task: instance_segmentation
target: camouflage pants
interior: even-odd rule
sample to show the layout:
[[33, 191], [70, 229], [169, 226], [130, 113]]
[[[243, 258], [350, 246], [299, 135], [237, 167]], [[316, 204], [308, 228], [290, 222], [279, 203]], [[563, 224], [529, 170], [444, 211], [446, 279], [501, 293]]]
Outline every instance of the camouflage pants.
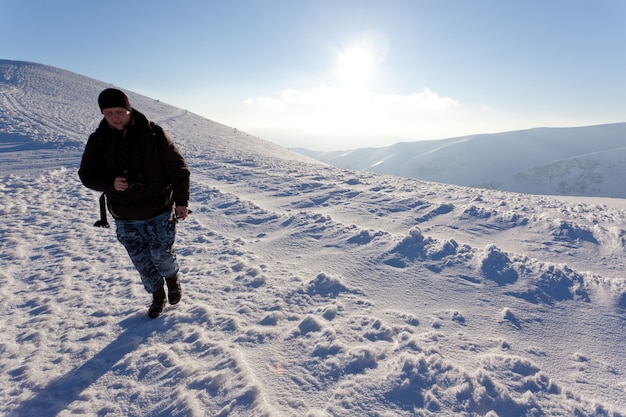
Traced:
[[173, 246], [175, 238], [176, 219], [168, 212], [147, 220], [115, 220], [117, 229], [117, 238], [126, 249], [135, 267], [140, 275], [144, 288], [151, 293], [162, 287], [164, 277], [170, 277], [178, 272], [179, 267]]

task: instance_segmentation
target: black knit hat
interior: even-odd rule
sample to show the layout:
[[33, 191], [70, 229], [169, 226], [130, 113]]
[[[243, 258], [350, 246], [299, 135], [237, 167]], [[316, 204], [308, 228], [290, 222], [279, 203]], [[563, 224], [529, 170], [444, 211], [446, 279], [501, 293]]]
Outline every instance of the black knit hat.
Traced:
[[124, 108], [130, 111], [132, 110], [129, 100], [125, 93], [120, 90], [112, 88], [108, 88], [101, 92], [98, 98], [98, 103], [101, 111], [107, 108], [111, 108], [116, 107]]

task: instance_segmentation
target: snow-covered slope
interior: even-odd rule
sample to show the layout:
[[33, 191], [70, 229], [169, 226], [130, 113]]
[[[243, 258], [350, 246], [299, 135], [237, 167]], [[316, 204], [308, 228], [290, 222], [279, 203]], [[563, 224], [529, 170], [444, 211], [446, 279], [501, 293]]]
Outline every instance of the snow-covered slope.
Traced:
[[535, 194], [626, 197], [626, 189], [619, 179], [626, 177], [626, 123], [572, 128], [541, 128], [495, 134], [485, 134], [444, 140], [401, 143], [381, 148], [364, 148], [351, 151], [318, 152], [301, 149], [297, 151], [336, 166], [452, 184]]
[[461, 187], [326, 166], [233, 129], [148, 98], [129, 94], [135, 106], [170, 131], [190, 162], [193, 176], [191, 218], [180, 224], [177, 246], [182, 266], [184, 299], [155, 320], [147, 318], [148, 297], [112, 229], [95, 229], [97, 195], [81, 186], [76, 175], [82, 143], [99, 118], [94, 98], [106, 84], [45, 66], [0, 60], [3, 78], [0, 83], [0, 216], [0, 298], [0, 414], [11, 416], [174, 416], [626, 416], [626, 292], [624, 280], [626, 203], [618, 198], [581, 201]]

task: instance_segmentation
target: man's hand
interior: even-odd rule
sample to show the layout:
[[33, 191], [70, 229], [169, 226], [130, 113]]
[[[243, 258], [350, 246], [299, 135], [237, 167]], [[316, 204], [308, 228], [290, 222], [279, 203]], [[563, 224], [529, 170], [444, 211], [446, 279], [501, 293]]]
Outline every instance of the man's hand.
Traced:
[[189, 211], [187, 207], [185, 206], [177, 206], [175, 209], [175, 213], [177, 218], [181, 220], [185, 220], [187, 217], [189, 213]]
[[129, 184], [127, 182], [125, 177], [116, 177], [114, 181], [114, 189], [117, 191], [125, 191], [129, 188]]

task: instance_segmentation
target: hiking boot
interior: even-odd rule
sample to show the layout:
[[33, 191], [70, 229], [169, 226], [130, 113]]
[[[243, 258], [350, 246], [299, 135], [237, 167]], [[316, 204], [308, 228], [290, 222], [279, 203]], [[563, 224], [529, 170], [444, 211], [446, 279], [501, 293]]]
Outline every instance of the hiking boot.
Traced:
[[165, 278], [167, 284], [168, 290], [168, 300], [171, 305], [177, 304], [181, 299], [182, 292], [177, 274], [173, 275], [173, 276]]
[[166, 300], [165, 299], [165, 291], [163, 287], [154, 292], [153, 293], [153, 301], [149, 309], [148, 314], [150, 318], [157, 318], [164, 310]]

